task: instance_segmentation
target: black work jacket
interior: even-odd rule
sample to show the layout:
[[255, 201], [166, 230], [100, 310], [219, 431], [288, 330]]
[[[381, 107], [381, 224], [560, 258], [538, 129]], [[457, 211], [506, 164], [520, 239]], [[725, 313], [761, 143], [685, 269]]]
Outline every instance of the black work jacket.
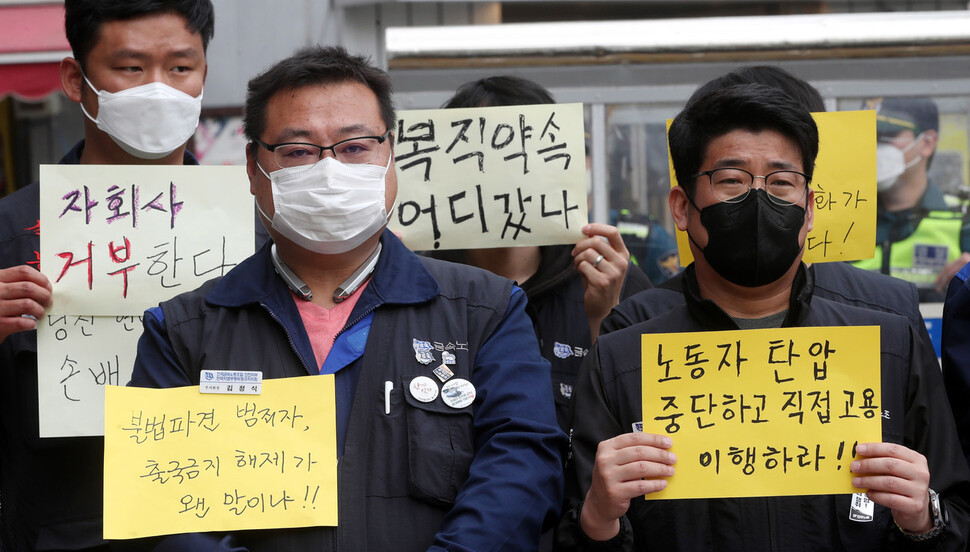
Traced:
[[[574, 267], [571, 245], [555, 245], [540, 247], [541, 259], [536, 273], [520, 286], [528, 298], [527, 312], [533, 324], [542, 356], [551, 363], [552, 391], [556, 406], [557, 419], [563, 431], [568, 433], [569, 427], [574, 381], [584, 358], [589, 352], [592, 340], [584, 303], [585, 289], [581, 275]], [[650, 281], [641, 269], [631, 262], [628, 266], [620, 297], [620, 302], [652, 287]], [[428, 253], [434, 258], [467, 264], [463, 250]]]
[[598, 443], [630, 430], [631, 424], [642, 419], [640, 355], [640, 335], [647, 333], [686, 332], [739, 329], [732, 319], [712, 301], [701, 298], [692, 267], [683, 277], [684, 303], [652, 319], [600, 337], [583, 367], [576, 385], [571, 462], [567, 474], [567, 498], [573, 507], [565, 517], [559, 541], [561, 549], [599, 550], [728, 551], [756, 550], [801, 551], [832, 550], [871, 551], [920, 549], [965, 550], [967, 545], [970, 474], [961, 456], [953, 421], [933, 354], [923, 344], [904, 317], [848, 306], [813, 296], [812, 274], [803, 267], [796, 277], [783, 327], [880, 325], [881, 331], [881, 363], [882, 397], [884, 441], [900, 443], [926, 456], [931, 476], [930, 487], [940, 493], [951, 522], [942, 536], [928, 543], [914, 543], [905, 538], [894, 525], [889, 509], [876, 504], [874, 520], [868, 523], [849, 521], [849, 503], [852, 495], [836, 495], [651, 501], [635, 498], [622, 522], [621, 533], [611, 541], [596, 543], [585, 538], [578, 526], [580, 504], [589, 486]]

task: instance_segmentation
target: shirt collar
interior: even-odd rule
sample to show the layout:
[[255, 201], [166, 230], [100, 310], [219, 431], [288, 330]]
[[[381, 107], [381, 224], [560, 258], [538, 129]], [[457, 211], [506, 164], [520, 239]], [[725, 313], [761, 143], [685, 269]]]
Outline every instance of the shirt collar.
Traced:
[[[375, 271], [358, 304], [410, 304], [428, 301], [439, 293], [439, 286], [417, 255], [408, 250], [392, 232], [385, 229], [381, 237], [382, 249]], [[206, 297], [207, 302], [220, 306], [235, 307], [261, 302], [276, 303], [284, 298], [291, 300], [285, 283], [275, 272], [270, 257], [270, 242], [266, 242], [260, 250], [242, 262], [225, 275]]]
[[[733, 330], [738, 329], [737, 324], [714, 301], [702, 297], [697, 280], [693, 262], [683, 272], [683, 291], [688, 309], [692, 316], [704, 326], [706, 330]], [[784, 327], [799, 326], [808, 313], [814, 290], [814, 271], [801, 262], [792, 285], [788, 313], [782, 325]]]

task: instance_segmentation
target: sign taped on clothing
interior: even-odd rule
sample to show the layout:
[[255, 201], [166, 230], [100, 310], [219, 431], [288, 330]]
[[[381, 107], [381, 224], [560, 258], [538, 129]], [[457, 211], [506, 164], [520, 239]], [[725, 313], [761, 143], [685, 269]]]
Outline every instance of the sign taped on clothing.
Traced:
[[176, 533], [337, 525], [337, 474], [335, 390], [333, 374], [265, 380], [261, 395], [201, 394], [198, 386], [169, 389], [149, 389], [111, 386], [106, 390], [104, 488], [104, 538], [125, 539]]

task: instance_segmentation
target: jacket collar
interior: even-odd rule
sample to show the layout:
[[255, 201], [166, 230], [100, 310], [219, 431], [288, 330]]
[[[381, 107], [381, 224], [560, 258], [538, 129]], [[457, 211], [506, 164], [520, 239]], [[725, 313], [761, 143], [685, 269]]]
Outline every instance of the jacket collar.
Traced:
[[932, 181], [928, 181], [927, 189], [920, 201], [920, 207], [928, 211], [945, 211], [953, 209], [947, 202], [941, 189], [936, 186]]
[[[739, 328], [734, 320], [713, 301], [702, 297], [699, 288], [693, 262], [682, 273], [683, 291], [689, 312], [706, 330], [735, 330]], [[788, 312], [782, 326], [789, 327], [800, 325], [808, 313], [814, 290], [814, 270], [801, 263], [796, 274], [792, 287]]]
[[[59, 162], [61, 164], [80, 164], [80, 160], [86, 140], [82, 139], [68, 152], [65, 154]], [[183, 165], [199, 165], [197, 158], [186, 148], [183, 154]]]
[[[393, 304], [410, 304], [426, 302], [440, 293], [438, 284], [417, 256], [406, 248], [392, 232], [385, 229], [381, 237], [382, 249], [376, 268], [370, 282], [363, 292], [355, 311], [363, 306], [376, 306], [384, 303]], [[290, 297], [286, 283], [275, 273], [270, 257], [271, 242], [267, 241], [262, 248], [230, 271], [213, 288], [206, 297], [207, 302], [218, 306], [235, 307], [264, 302], [279, 306], [277, 302]]]
[[[574, 270], [572, 253], [573, 245], [549, 245], [540, 247], [540, 263], [535, 273], [526, 282], [517, 282], [530, 300], [534, 300], [551, 291], [558, 290], [571, 278], [579, 274]], [[440, 250], [428, 252], [427, 257], [463, 264], [470, 265], [465, 250]]]

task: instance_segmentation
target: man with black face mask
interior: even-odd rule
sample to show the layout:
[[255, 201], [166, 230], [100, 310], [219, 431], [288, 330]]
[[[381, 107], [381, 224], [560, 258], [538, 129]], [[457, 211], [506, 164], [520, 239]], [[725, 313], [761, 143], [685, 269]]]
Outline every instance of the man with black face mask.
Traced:
[[[906, 316], [925, 342], [932, 348], [932, 344], [919, 309], [917, 288], [911, 283], [873, 271], [864, 270], [846, 262], [815, 263], [811, 268], [815, 287], [812, 295], [842, 303]], [[760, 84], [773, 87], [786, 93], [794, 104], [802, 105], [813, 113], [826, 112], [823, 96], [811, 84], [776, 66], [763, 65], [759, 66], [743, 66], [700, 85], [688, 101], [689, 103], [713, 90], [740, 84]], [[683, 286], [683, 274], [678, 274], [657, 287], [638, 293], [635, 297], [616, 306], [602, 324], [601, 333], [607, 333], [652, 318], [684, 303]]]
[[[843, 305], [814, 295], [814, 276], [801, 262], [807, 232], [812, 229], [814, 193], [810, 186], [818, 147], [818, 132], [810, 113], [779, 90], [759, 85], [736, 85], [713, 90], [691, 101], [670, 126], [669, 145], [679, 185], [670, 191], [669, 204], [677, 228], [688, 233], [695, 261], [684, 270], [683, 287], [684, 303], [655, 318], [601, 336], [582, 367], [574, 392], [573, 459], [567, 475], [567, 491], [573, 505], [562, 525], [558, 541], [563, 549], [596, 550], [897, 550], [930, 540], [944, 550], [964, 550], [968, 542], [970, 475], [961, 460], [955, 431], [933, 355], [903, 316]], [[859, 443], [851, 468], [854, 486], [865, 489], [875, 508], [867, 524], [849, 519], [851, 495], [830, 495], [647, 501], [641, 496], [663, 490], [677, 469], [670, 436], [627, 432], [648, 413], [642, 412], [640, 350], [641, 334], [765, 328], [840, 326], [880, 326], [883, 442]]]

